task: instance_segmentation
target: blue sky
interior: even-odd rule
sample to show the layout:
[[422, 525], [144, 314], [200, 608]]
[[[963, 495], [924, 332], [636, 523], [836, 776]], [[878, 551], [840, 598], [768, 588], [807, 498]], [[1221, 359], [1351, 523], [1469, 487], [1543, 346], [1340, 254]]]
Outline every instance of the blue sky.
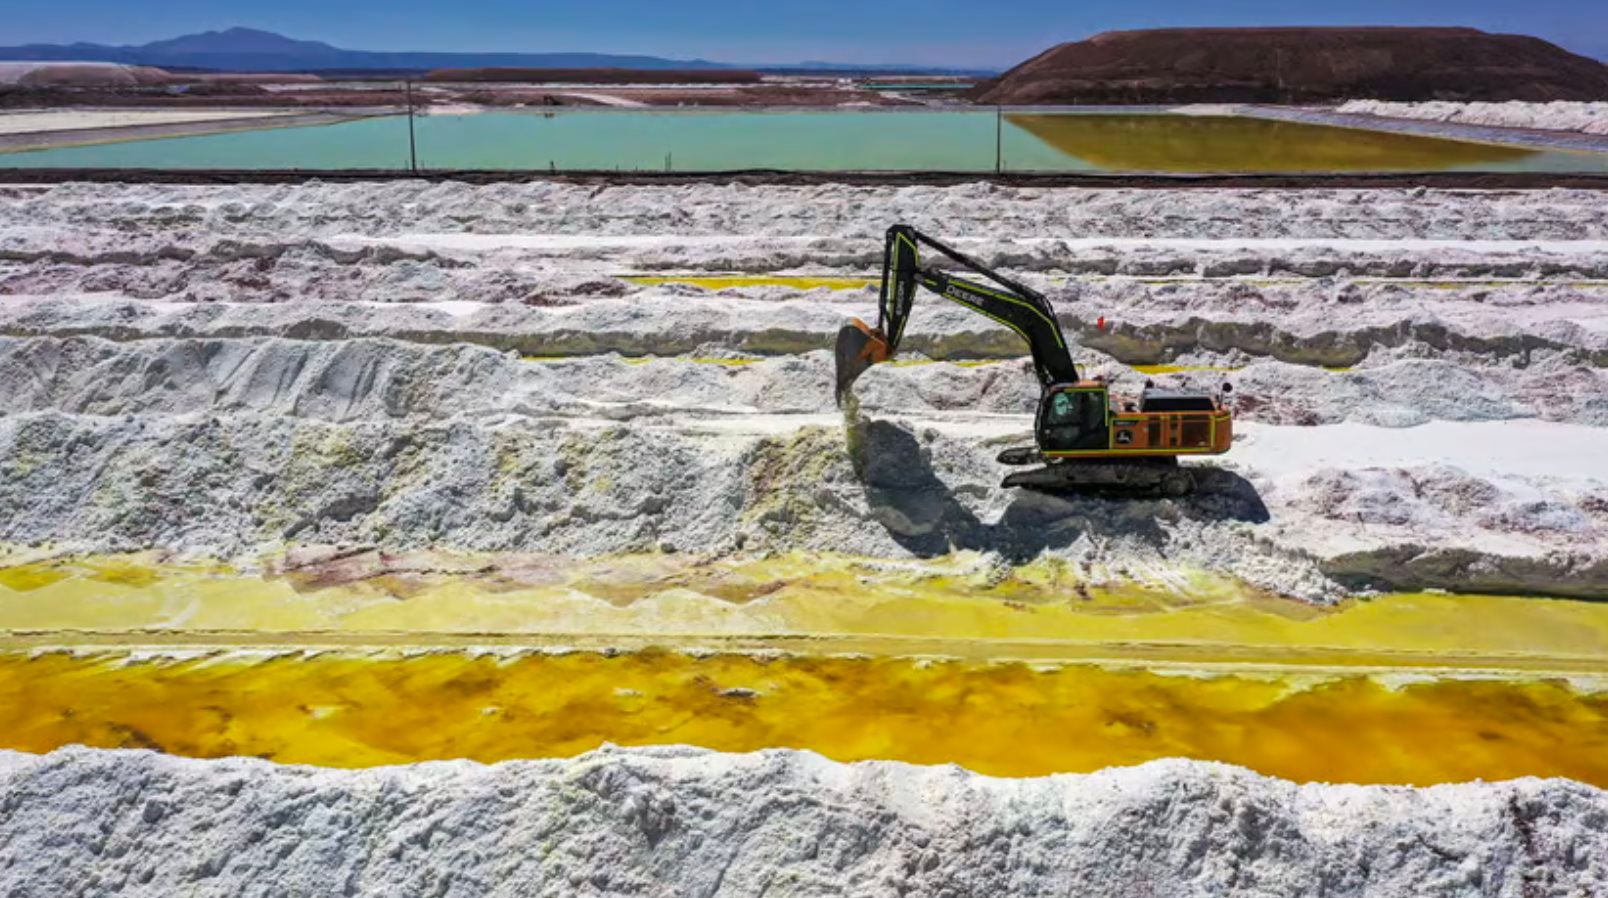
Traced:
[[142, 43], [190, 32], [244, 25], [360, 50], [469, 50], [626, 52], [736, 62], [788, 62], [808, 59], [858, 63], [891, 62], [1005, 67], [1056, 43], [1111, 29], [1195, 25], [1301, 24], [1455, 24], [1541, 36], [1587, 56], [1608, 57], [1608, 17], [1601, 2], [1575, 0], [1350, 0], [1326, 4], [1292, 3], [1285, 0], [1029, 0], [984, 2], [949, 0], [879, 5], [857, 0], [821, 0], [811, 3], [771, 3], [731, 0], [589, 0], [557, 2], [522, 0], [462, 0], [452, 3], [408, 3], [395, 0], [277, 0], [273, 3], [209, 0], [0, 0], [0, 43], [53, 42]]

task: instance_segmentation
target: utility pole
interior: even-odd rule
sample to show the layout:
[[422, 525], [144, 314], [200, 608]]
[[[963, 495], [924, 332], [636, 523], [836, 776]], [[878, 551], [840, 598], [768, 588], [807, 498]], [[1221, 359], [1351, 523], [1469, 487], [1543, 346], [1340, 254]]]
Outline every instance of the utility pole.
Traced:
[[1002, 174], [1002, 107], [996, 104], [996, 163], [995, 170], [996, 174]]
[[414, 116], [414, 106], [411, 79], [406, 79], [405, 84], [407, 106], [410, 153], [410, 170], [412, 174], [417, 175], [418, 171]]

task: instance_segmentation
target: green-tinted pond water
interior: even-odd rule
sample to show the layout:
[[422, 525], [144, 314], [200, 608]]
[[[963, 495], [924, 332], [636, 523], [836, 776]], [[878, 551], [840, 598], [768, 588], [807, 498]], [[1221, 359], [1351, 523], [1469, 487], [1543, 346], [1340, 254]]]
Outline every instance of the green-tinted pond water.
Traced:
[[[1012, 113], [997, 122], [993, 111], [598, 111], [424, 115], [415, 120], [418, 165], [425, 169], [567, 169], [712, 171], [740, 169], [970, 171], [1043, 171], [1280, 172], [1341, 171], [1515, 171], [1608, 172], [1608, 153], [1554, 151], [1261, 119], [1136, 113]], [[408, 124], [405, 117], [386, 117], [318, 127], [273, 128], [227, 134], [156, 139], [0, 154], [0, 167], [95, 167], [273, 169], [407, 168], [410, 158]]]

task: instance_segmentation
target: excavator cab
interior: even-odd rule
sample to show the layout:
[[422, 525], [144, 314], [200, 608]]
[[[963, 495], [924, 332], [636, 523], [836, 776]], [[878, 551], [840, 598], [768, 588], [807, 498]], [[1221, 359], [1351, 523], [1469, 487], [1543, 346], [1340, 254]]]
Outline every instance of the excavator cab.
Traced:
[[1217, 454], [1227, 450], [1232, 440], [1232, 417], [1220, 399], [1205, 393], [1160, 389], [1147, 385], [1136, 401], [1113, 399], [1104, 381], [1095, 380], [1051, 387], [1042, 398], [1036, 420], [1036, 439], [1041, 455], [1052, 458], [1077, 455], [1122, 456]]
[[1105, 384], [1096, 381], [1051, 388], [1042, 396], [1036, 419], [1036, 439], [1041, 451], [1094, 451], [1106, 449], [1110, 443], [1109, 396]]

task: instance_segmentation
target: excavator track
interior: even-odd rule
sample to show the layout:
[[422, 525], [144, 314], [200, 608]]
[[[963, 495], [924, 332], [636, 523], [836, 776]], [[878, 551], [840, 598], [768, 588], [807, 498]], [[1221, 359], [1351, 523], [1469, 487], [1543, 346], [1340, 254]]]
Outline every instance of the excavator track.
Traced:
[[[1010, 474], [1002, 482], [1003, 487], [1028, 489], [1043, 492], [1070, 492], [1103, 495], [1181, 497], [1188, 495], [1195, 490], [1195, 479], [1188, 468], [1179, 465], [1175, 458], [1135, 458], [1131, 459], [1105, 459], [1081, 461], [1053, 461], [1040, 467]], [[1020, 457], [1008, 449], [1000, 458], [1003, 463], [1007, 453]]]

